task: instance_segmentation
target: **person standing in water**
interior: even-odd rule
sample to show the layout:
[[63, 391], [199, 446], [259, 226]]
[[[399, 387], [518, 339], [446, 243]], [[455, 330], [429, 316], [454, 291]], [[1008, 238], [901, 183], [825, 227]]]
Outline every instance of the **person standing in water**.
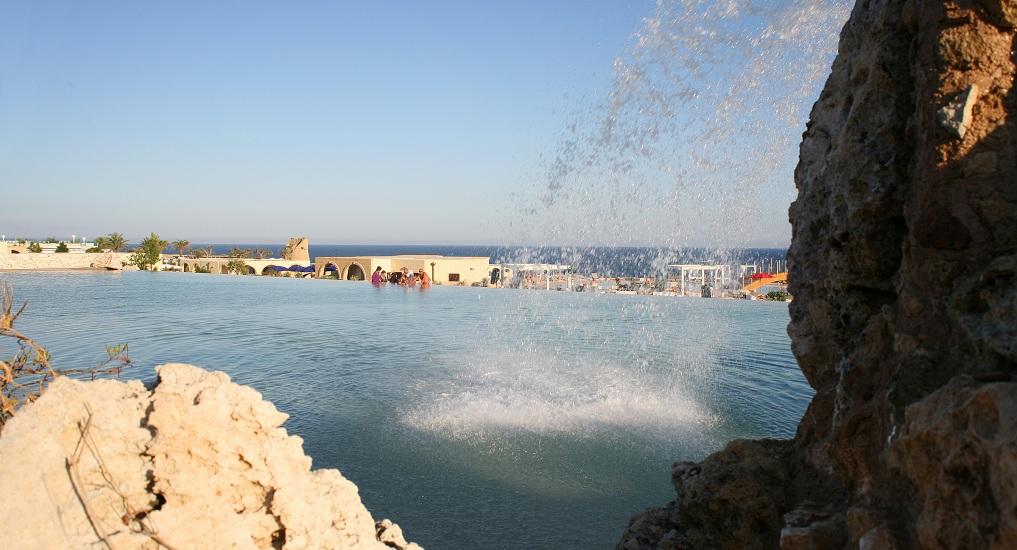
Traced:
[[423, 268], [419, 268], [417, 276], [420, 281], [421, 288], [426, 288], [431, 286], [431, 280]]
[[371, 279], [371, 283], [377, 286], [381, 284], [382, 280], [382, 267], [378, 266], [372, 275]]

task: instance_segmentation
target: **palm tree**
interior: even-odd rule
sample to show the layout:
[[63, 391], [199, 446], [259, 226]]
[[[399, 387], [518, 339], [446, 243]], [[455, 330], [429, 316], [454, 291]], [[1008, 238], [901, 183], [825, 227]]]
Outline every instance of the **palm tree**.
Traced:
[[97, 248], [118, 252], [122, 250], [128, 243], [123, 234], [114, 232], [105, 237], [100, 237], [96, 239]]
[[132, 256], [128, 260], [130, 264], [137, 266], [139, 269], [144, 270], [154, 269], [160, 260], [162, 251], [167, 247], [169, 243], [161, 239], [158, 235], [153, 232], [150, 236], [143, 239], [138, 247], [134, 249]]
[[179, 255], [183, 256], [189, 248], [190, 244], [188, 240], [178, 240], [171, 243], [171, 246], [178, 251]]
[[228, 253], [229, 258], [237, 258], [242, 259], [251, 257], [251, 250], [234, 247]]

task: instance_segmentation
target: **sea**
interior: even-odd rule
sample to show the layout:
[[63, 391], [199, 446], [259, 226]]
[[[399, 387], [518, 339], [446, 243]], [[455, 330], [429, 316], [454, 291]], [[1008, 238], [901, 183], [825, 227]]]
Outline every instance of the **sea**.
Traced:
[[[812, 393], [789, 351], [787, 303], [777, 302], [459, 287], [404, 288], [345, 281], [186, 273], [180, 272], [0, 272], [0, 281], [12, 284], [18, 301], [29, 303], [17, 326], [48, 349], [57, 368], [88, 368], [104, 358], [107, 344], [128, 343], [134, 365], [121, 376], [154, 382], [156, 364], [184, 362], [226, 372], [238, 383], [250, 385], [290, 416], [285, 429], [300, 437], [316, 468], [336, 468], [358, 485], [362, 499], [376, 519], [389, 518], [400, 524], [408, 538], [430, 549], [613, 548], [632, 514], [675, 498], [669, 471], [674, 460], [700, 460], [735, 438], [791, 437]], [[483, 247], [337, 247], [312, 247], [312, 254], [409, 253], [488, 254]], [[12, 344], [1, 342], [0, 354], [12, 354]]]
[[[745, 264], [757, 265], [758, 271], [772, 272], [786, 270], [787, 250], [783, 248], [734, 248], [728, 249], [702, 248], [571, 246], [444, 245], [310, 244], [309, 250], [310, 257], [340, 256], [376, 256], [426, 254], [449, 256], [488, 256], [492, 263], [547, 263], [571, 265], [576, 272], [584, 274], [595, 273], [613, 277], [640, 276], [654, 276], [666, 273], [668, 264], [695, 263], [724, 263], [732, 265]], [[274, 257], [281, 257], [282, 246], [277, 244], [196, 244], [192, 248], [212, 247], [215, 253], [226, 255], [232, 248], [263, 249], [270, 251]]]

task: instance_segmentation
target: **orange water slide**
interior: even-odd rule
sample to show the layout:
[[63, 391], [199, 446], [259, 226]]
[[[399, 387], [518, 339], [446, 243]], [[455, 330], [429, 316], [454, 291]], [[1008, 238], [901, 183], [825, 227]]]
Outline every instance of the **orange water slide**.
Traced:
[[771, 275], [771, 277], [762, 279], [755, 280], [742, 289], [746, 291], [755, 292], [757, 289], [767, 285], [778, 283], [787, 283], [787, 272], [782, 272]]

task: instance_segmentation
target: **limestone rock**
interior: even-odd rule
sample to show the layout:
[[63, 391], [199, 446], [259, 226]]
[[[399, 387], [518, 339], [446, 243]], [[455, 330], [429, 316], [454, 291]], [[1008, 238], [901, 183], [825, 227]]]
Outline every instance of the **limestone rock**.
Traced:
[[951, 101], [938, 111], [938, 117], [941, 125], [959, 138], [963, 138], [971, 124], [973, 106], [977, 100], [978, 96], [978, 88], [976, 84], [972, 84], [963, 92], [958, 95]]
[[0, 440], [0, 486], [6, 491], [0, 514], [6, 548], [80, 548], [93, 546], [103, 539], [115, 548], [157, 548], [160, 543], [175, 548], [394, 548], [417, 549], [390, 520], [376, 523], [359, 498], [357, 487], [335, 470], [311, 470], [311, 460], [302, 453], [302, 441], [281, 427], [287, 417], [249, 387], [233, 384], [223, 372], [209, 372], [189, 365], [173, 364], [158, 367], [159, 383], [150, 393], [138, 382], [99, 381], [81, 382], [65, 378], [57, 379], [37, 402], [27, 406], [7, 424]]
[[[694, 535], [701, 547], [867, 548], [1017, 548], [1017, 445], [1014, 441], [1017, 369], [1017, 108], [1014, 53], [1017, 4], [1012, 0], [884, 0], [857, 3], [841, 34], [839, 52], [803, 136], [795, 179], [799, 195], [789, 211], [793, 232], [789, 254], [790, 334], [795, 358], [816, 393], [785, 456], [786, 487], [775, 487], [770, 500], [757, 502], [757, 513], [731, 508], [722, 488], [739, 484], [737, 468], [690, 493], [682, 482], [675, 501], [633, 518], [619, 548], [686, 548]], [[770, 509], [784, 515], [778, 530], [766, 519], [754, 543], [745, 541], [748, 520], [772, 517]], [[739, 449], [727, 448], [698, 465], [683, 465], [685, 473], [734, 458]], [[732, 518], [728, 524], [695, 516], [691, 508]]]

